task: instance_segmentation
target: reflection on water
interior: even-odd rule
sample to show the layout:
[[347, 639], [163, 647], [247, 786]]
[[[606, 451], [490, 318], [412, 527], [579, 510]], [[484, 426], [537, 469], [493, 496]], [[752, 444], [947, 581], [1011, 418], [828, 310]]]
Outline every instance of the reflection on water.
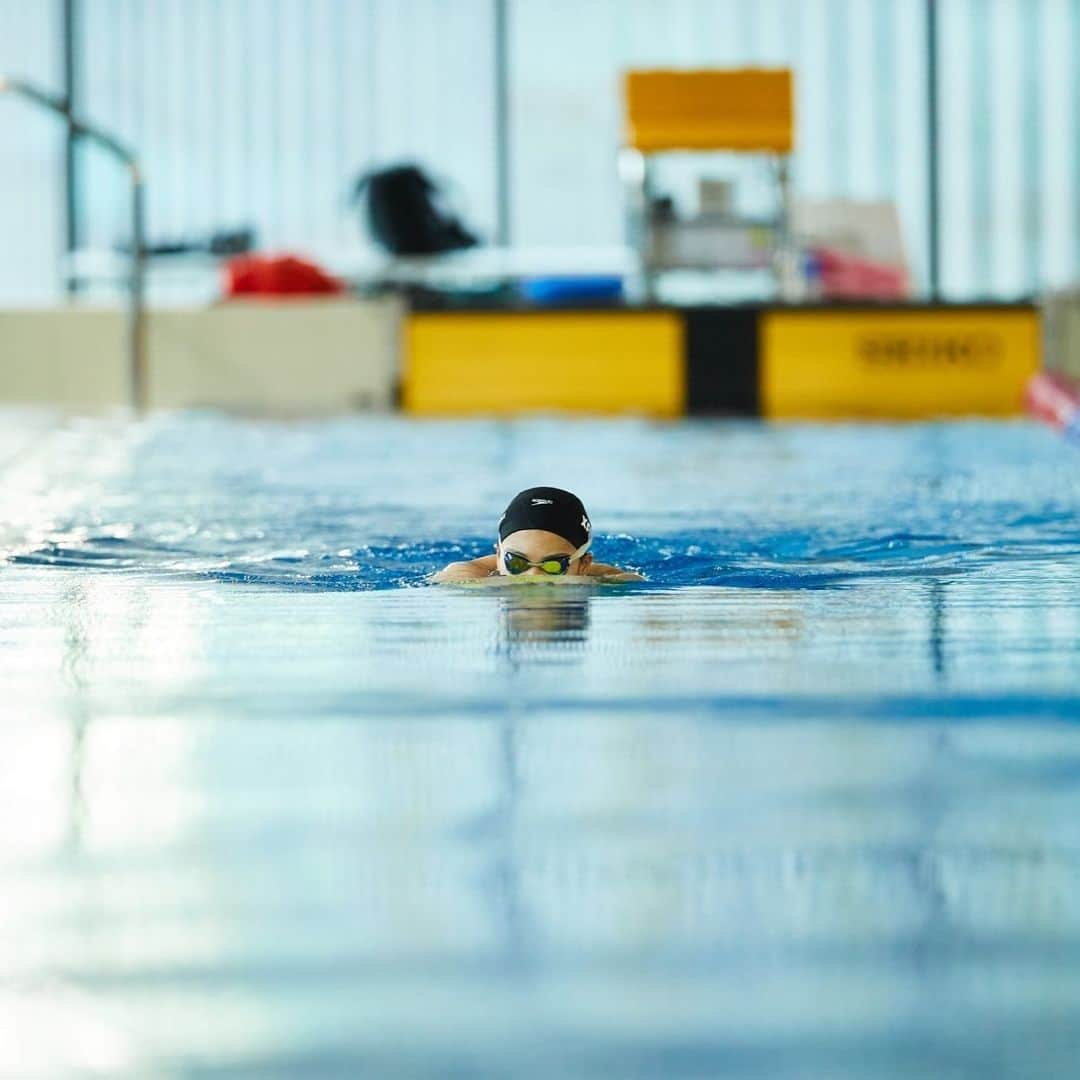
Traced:
[[83, 772], [86, 736], [89, 720], [89, 711], [86, 705], [87, 676], [84, 668], [87, 649], [87, 629], [84, 623], [85, 593], [83, 582], [77, 579], [71, 582], [65, 591], [62, 606], [66, 622], [63, 653], [60, 666], [61, 682], [69, 694], [68, 714], [71, 734], [70, 763], [70, 790], [68, 844], [73, 852], [81, 847], [86, 808], [83, 787]]
[[[0, 955], [18, 998], [19, 1043], [0, 1043], [0, 1053], [86, 1064], [88, 1049], [72, 1033], [106, 1025], [109, 1059], [138, 1076], [151, 1063], [273, 1071], [481, 1069], [498, 1073], [708, 1074], [723, 1064], [775, 1074], [941, 1073], [955, 1063], [998, 1063], [1024, 1076], [1033, 1042], [1051, 1070], [1072, 1061], [1080, 972], [1080, 746], [1076, 614], [1063, 602], [1030, 608], [974, 583], [891, 595], [874, 583], [830, 599], [812, 591], [767, 598], [746, 590], [643, 592], [404, 590], [396, 594], [249, 592], [87, 576], [78, 585], [38, 569], [9, 576], [3, 615], [10, 709], [5, 730], [5, 826], [0, 838]], [[64, 822], [80, 822], [74, 849]]]
[[[15, 1075], [347, 1075], [712, 1076], [1071, 1075], [1080, 1047], [1080, 577], [1062, 507], [1024, 473], [1039, 515], [1013, 508], [974, 560], [830, 540], [769, 526], [760, 533], [794, 546], [759, 556], [748, 525], [729, 554], [737, 579], [687, 586], [349, 590], [164, 572], [153, 558], [141, 572], [21, 562], [0, 569], [0, 749], [0, 1071]], [[1007, 467], [1060, 449], [1031, 435], [1002, 455]], [[787, 434], [741, 434], [751, 456], [770, 461]], [[910, 431], [924, 466], [953, 438]], [[695, 546], [685, 520], [676, 539], [653, 539], [653, 554]], [[934, 500], [956, 499], [956, 483], [938, 467]], [[690, 462], [709, 453], [680, 430], [672, 434]], [[878, 471], [853, 469], [843, 483], [877, 489]], [[829, 548], [804, 581], [796, 568], [814, 545]], [[159, 484], [181, 502], [182, 478], [157, 470]], [[762, 517], [786, 513], [783, 498], [759, 496]], [[775, 463], [778, 489], [802, 465]], [[402, 565], [433, 557], [408, 548], [395, 557]], [[951, 503], [917, 510], [947, 517]]]
[[561, 659], [580, 654], [588, 636], [590, 593], [589, 587], [541, 587], [503, 589], [499, 601], [499, 650], [512, 658], [534, 645], [558, 645], [563, 647], [551, 651]]

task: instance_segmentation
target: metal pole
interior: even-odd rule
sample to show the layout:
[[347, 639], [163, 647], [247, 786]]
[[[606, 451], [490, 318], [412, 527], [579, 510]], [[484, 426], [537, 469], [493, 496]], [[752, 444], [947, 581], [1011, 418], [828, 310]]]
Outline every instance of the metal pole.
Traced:
[[971, 50], [970, 85], [971, 144], [967, 154], [972, 164], [970, 191], [968, 197], [972, 226], [972, 263], [967, 292], [983, 299], [992, 295], [995, 287], [997, 242], [994, 233], [994, 195], [1000, 181], [995, 174], [993, 156], [996, 140], [993, 107], [993, 48], [992, 5], [980, 2], [970, 2], [968, 35]]
[[927, 176], [928, 270], [928, 289], [931, 300], [936, 301], [940, 298], [940, 189], [941, 185], [940, 166], [938, 33], [938, 12], [936, 0], [926, 0], [925, 14], [926, 24], [927, 106]]
[[133, 160], [128, 166], [131, 183], [131, 215], [132, 257], [130, 269], [128, 313], [128, 334], [130, 397], [135, 411], [144, 412], [148, 405], [148, 379], [145, 313], [145, 190], [142, 173]]
[[1029, 296], [1039, 296], [1043, 283], [1043, 243], [1042, 224], [1043, 190], [1041, 160], [1040, 98], [1043, 81], [1039, 65], [1039, 50], [1041, 35], [1041, 15], [1044, 5], [1031, 3], [1022, 7], [1021, 51], [1023, 110], [1023, 150], [1021, 156], [1023, 167], [1023, 217], [1026, 235], [1025, 240], [1026, 269], [1024, 286]]
[[[64, 214], [66, 250], [69, 256], [78, 249], [80, 242], [77, 165], [77, 137], [70, 117], [78, 107], [77, 39], [79, 26], [78, 17], [78, 0], [62, 0], [61, 18], [63, 54], [62, 60], [63, 74], [63, 98], [69, 118], [64, 147]], [[77, 279], [69, 275], [65, 279], [65, 289], [70, 296], [78, 290]]]
[[129, 373], [132, 405], [138, 412], [145, 410], [147, 403], [147, 378], [144, 305], [145, 246], [143, 202], [143, 179], [135, 156], [123, 144], [102, 130], [83, 123], [73, 115], [66, 101], [23, 81], [0, 78], [0, 94], [9, 93], [56, 114], [66, 121], [72, 134], [94, 142], [120, 161], [127, 170], [131, 184], [131, 260], [129, 280], [128, 327], [129, 357]]
[[[1073, 108], [1072, 132], [1066, 132], [1064, 137], [1071, 145], [1071, 157], [1073, 184], [1080, 184], [1080, 109]], [[1080, 222], [1074, 215], [1073, 244], [1071, 274], [1074, 281], [1080, 276], [1080, 226]], [[1080, 41], [1080, 3], [1074, 3], [1071, 7], [1071, 17], [1067, 27], [1071, 42]], [[1072, 102], [1080, 101], [1080, 64], [1072, 63], [1070, 91]]]
[[511, 235], [510, 171], [510, 118], [509, 19], [508, 0], [493, 0], [494, 30], [494, 100], [496, 208], [497, 212], [496, 243], [501, 246], [509, 246]]
[[798, 256], [793, 238], [791, 164], [789, 154], [779, 154], [776, 161], [776, 172], [779, 201], [778, 225], [773, 255], [773, 271], [777, 286], [777, 294], [782, 301], [792, 302], [803, 298], [805, 290], [802, 284], [804, 277], [799, 271]]

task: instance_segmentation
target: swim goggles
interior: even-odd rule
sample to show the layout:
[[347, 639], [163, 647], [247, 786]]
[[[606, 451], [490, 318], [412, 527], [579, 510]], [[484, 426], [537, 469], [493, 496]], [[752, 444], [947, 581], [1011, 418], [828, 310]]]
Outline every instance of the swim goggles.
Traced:
[[538, 562], [532, 562], [525, 555], [509, 550], [504, 550], [502, 556], [504, 565], [508, 573], [512, 575], [518, 575], [533, 567], [539, 567], [545, 574], [553, 576], [566, 575], [571, 563], [580, 558], [587, 552], [591, 545], [591, 539], [570, 555], [552, 556]]

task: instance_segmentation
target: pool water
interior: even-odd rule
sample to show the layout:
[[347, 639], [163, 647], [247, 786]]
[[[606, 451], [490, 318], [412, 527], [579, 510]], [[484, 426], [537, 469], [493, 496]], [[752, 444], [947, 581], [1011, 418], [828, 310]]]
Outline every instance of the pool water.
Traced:
[[[0, 1071], [17, 1075], [200, 1076], [1069, 1076], [1080, 1053], [1080, 455], [1049, 432], [1024, 422], [814, 426], [632, 421], [427, 422], [370, 417], [287, 424], [196, 413], [60, 421], [44, 413], [0, 415], [0, 898]], [[575, 489], [590, 510], [599, 558], [642, 570], [645, 584], [484, 589], [428, 586], [424, 577], [450, 560], [487, 553], [500, 509], [519, 488], [544, 483]]]

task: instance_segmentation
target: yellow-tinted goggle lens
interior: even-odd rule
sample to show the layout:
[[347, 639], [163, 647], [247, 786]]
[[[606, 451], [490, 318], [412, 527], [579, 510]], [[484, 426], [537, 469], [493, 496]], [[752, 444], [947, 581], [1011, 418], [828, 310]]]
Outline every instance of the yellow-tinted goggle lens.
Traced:
[[504, 564], [508, 572], [513, 575], [521, 574], [533, 566], [540, 568], [545, 574], [553, 576], [565, 574], [568, 570], [571, 557], [567, 556], [556, 557], [534, 564], [522, 555], [510, 552], [504, 552]]

